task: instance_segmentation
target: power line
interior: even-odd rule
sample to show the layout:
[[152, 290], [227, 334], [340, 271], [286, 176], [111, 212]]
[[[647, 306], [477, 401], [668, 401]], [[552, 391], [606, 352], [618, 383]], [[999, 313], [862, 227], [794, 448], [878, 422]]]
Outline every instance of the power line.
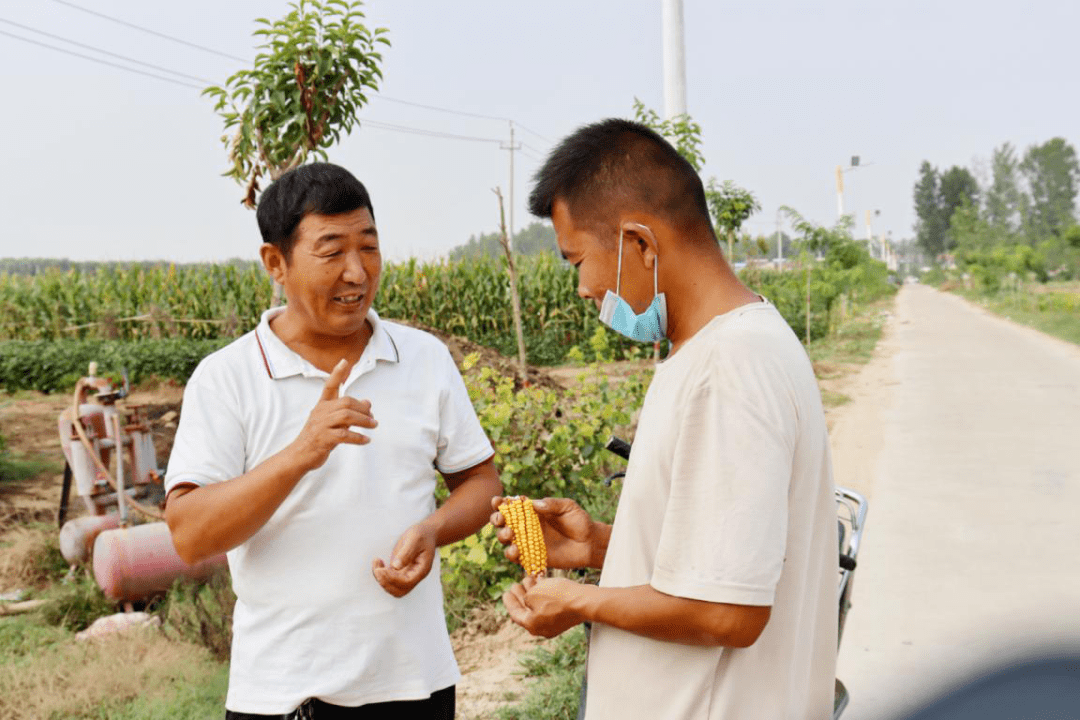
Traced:
[[[66, 0], [51, 0], [57, 3], [148, 34], [219, 56], [247, 63], [247, 59], [188, 41], [96, 11]], [[396, 103], [434, 111], [476, 118], [511, 122], [548, 144], [552, 144], [551, 140], [511, 118], [480, 113], [452, 109], [375, 94], [375, 97]], [[128, 58], [62, 38], [51, 36], [64, 41], [151, 67], [155, 66]], [[209, 81], [162, 68], [155, 68], [210, 84], [215, 84]], [[49, 34], [30, 28], [24, 28], [45, 35]]]
[[553, 144], [551, 140], [521, 124], [522, 123], [515, 123], [520, 127], [549, 145]]
[[512, 122], [511, 118], [457, 110], [430, 105], [403, 100], [386, 96], [381, 94], [373, 97], [395, 103], [446, 113], [464, 116], [508, 122]]
[[[82, 6], [67, 0], [52, 0], [59, 4], [164, 39], [219, 56], [243, 62], [249, 62], [244, 58], [223, 52], [114, 17]], [[379, 94], [374, 96], [390, 102], [443, 113], [512, 123], [550, 145], [552, 140], [508, 117], [459, 110], [410, 101]], [[211, 85], [211, 81], [141, 61], [6, 20], [0, 20], [20, 28], [130, 62]], [[143, 72], [37, 42], [7, 33], [3, 33], [21, 40], [104, 64], [191, 87], [195, 86]], [[388, 126], [384, 129], [399, 129], [404, 132], [440, 136], [437, 132], [402, 127], [394, 128]], [[496, 142], [492, 139], [461, 136], [444, 133], [440, 135], [455, 139]]]
[[25, 30], [96, 52], [150, 68], [211, 85], [214, 83], [205, 79], [142, 61], [73, 40], [28, 26], [20, 24], [4, 18], [0, 18], [0, 22]]
[[543, 163], [543, 159], [532, 152], [525, 149], [521, 149], [521, 152], [528, 158], [534, 161], [534, 162]]
[[[502, 140], [498, 138], [462, 135], [427, 129], [381, 122], [361, 118], [362, 123], [373, 128], [444, 139], [500, 144]], [[203, 87], [129, 67], [51, 45], [0, 30], [0, 34], [45, 48], [123, 70], [187, 87], [201, 90]], [[112, 53], [107, 53], [127, 60], [177, 74], [184, 75], [170, 70], [138, 61]], [[106, 52], [89, 46], [84, 46], [97, 51]], [[66, 39], [50, 35], [66, 42]], [[1, 18], [0, 22], [10, 22]]]
[[89, 60], [101, 64], [164, 81], [202, 91], [203, 87], [171, 78], [158, 75], [79, 53], [13, 34], [6, 31], [0, 30], [0, 35], [4, 35], [15, 39], [59, 52]]
[[361, 126], [366, 125], [374, 128], [445, 139], [452, 139], [468, 141], [491, 143], [502, 143], [501, 139], [475, 136], [467, 136], [425, 129], [379, 122], [360, 118], [361, 122]]
[[134, 24], [100, 12], [86, 8], [66, 0], [53, 0], [53, 2], [99, 17], [118, 24], [190, 47], [214, 54], [223, 57], [248, 63], [247, 59], [226, 53], [194, 43], [189, 42], [157, 31]]
[[527, 148], [538, 155], [543, 156], [545, 151], [542, 151], [525, 142], [522, 142], [523, 147]]

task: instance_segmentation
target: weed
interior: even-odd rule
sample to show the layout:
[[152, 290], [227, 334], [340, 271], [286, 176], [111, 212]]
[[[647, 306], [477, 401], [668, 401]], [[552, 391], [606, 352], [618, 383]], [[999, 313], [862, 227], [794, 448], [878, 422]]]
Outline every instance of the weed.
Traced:
[[43, 594], [46, 604], [37, 611], [43, 623], [75, 632], [85, 629], [97, 619], [117, 612], [117, 605], [104, 596], [88, 572], [84, 571], [77, 574], [73, 580], [53, 585]]
[[7, 538], [0, 546], [4, 550], [0, 555], [0, 590], [6, 587], [19, 588], [41, 587], [61, 578], [67, 570], [67, 565], [59, 550], [56, 530], [54, 526], [37, 523], [13, 527], [7, 534]]
[[231, 648], [233, 611], [236, 599], [231, 586], [231, 578], [227, 570], [220, 570], [203, 584], [181, 579], [177, 581], [160, 606], [160, 614], [166, 636], [186, 641], [206, 648], [216, 660], [224, 662], [228, 660]]
[[148, 720], [152, 718], [179, 718], [191, 720], [222, 716], [228, 668], [213, 661], [205, 650], [189, 644], [170, 641], [154, 630], [147, 631], [78, 642], [67, 635], [65, 642], [52, 642], [20, 657], [0, 659], [0, 716], [6, 720]]
[[537, 679], [519, 704], [498, 710], [499, 720], [574, 720], [577, 716], [587, 651], [587, 637], [584, 627], [580, 626], [565, 633], [551, 643], [537, 647], [519, 659], [525, 675]]

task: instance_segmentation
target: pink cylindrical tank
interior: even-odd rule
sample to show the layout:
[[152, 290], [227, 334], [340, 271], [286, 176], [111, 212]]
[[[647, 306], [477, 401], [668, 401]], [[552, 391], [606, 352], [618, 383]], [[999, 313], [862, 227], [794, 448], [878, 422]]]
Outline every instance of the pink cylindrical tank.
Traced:
[[90, 515], [79, 517], [64, 523], [59, 534], [59, 543], [62, 555], [71, 564], [80, 563], [89, 559], [91, 550], [98, 534], [104, 531], [119, 527], [119, 516], [113, 512], [108, 514], [96, 516]]
[[226, 566], [225, 554], [212, 557], [194, 565], [188, 565], [176, 553], [167, 525], [161, 521], [125, 528], [120, 528], [99, 533], [95, 541], [93, 552], [93, 566], [95, 579], [105, 595], [115, 601], [141, 601], [166, 592], [180, 576], [197, 580], [207, 579], [217, 568]]

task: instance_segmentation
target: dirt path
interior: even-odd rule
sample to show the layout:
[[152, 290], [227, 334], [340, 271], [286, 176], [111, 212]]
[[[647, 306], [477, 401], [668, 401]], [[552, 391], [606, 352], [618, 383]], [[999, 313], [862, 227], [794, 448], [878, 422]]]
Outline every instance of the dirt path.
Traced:
[[844, 720], [889, 718], [981, 668], [1066, 645], [1080, 647], [1080, 461], [1080, 348], [993, 316], [959, 298], [920, 286], [906, 286], [899, 296], [893, 321], [873, 360], [858, 377], [850, 394], [854, 398], [832, 430], [837, 483], [865, 491], [872, 500], [857, 574], [855, 601], [844, 636], [838, 673], [853, 696]]

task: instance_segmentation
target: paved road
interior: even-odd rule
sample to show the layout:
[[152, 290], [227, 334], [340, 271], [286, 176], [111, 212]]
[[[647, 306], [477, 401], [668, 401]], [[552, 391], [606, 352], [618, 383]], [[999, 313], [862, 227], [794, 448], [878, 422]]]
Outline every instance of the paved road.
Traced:
[[[891, 717], [979, 668], [1059, 647], [1080, 649], [1080, 348], [991, 316], [955, 297], [921, 286], [903, 288], [882, 354], [866, 370], [880, 378], [875, 390], [857, 394], [851, 415], [860, 419], [834, 429], [838, 483], [862, 487], [872, 496], [867, 528], [856, 577], [854, 605], [843, 640], [838, 673], [853, 697], [843, 720], [878, 720]], [[872, 448], [873, 462], [850, 461], [850, 447]], [[872, 479], [860, 476], [872, 467]]]

